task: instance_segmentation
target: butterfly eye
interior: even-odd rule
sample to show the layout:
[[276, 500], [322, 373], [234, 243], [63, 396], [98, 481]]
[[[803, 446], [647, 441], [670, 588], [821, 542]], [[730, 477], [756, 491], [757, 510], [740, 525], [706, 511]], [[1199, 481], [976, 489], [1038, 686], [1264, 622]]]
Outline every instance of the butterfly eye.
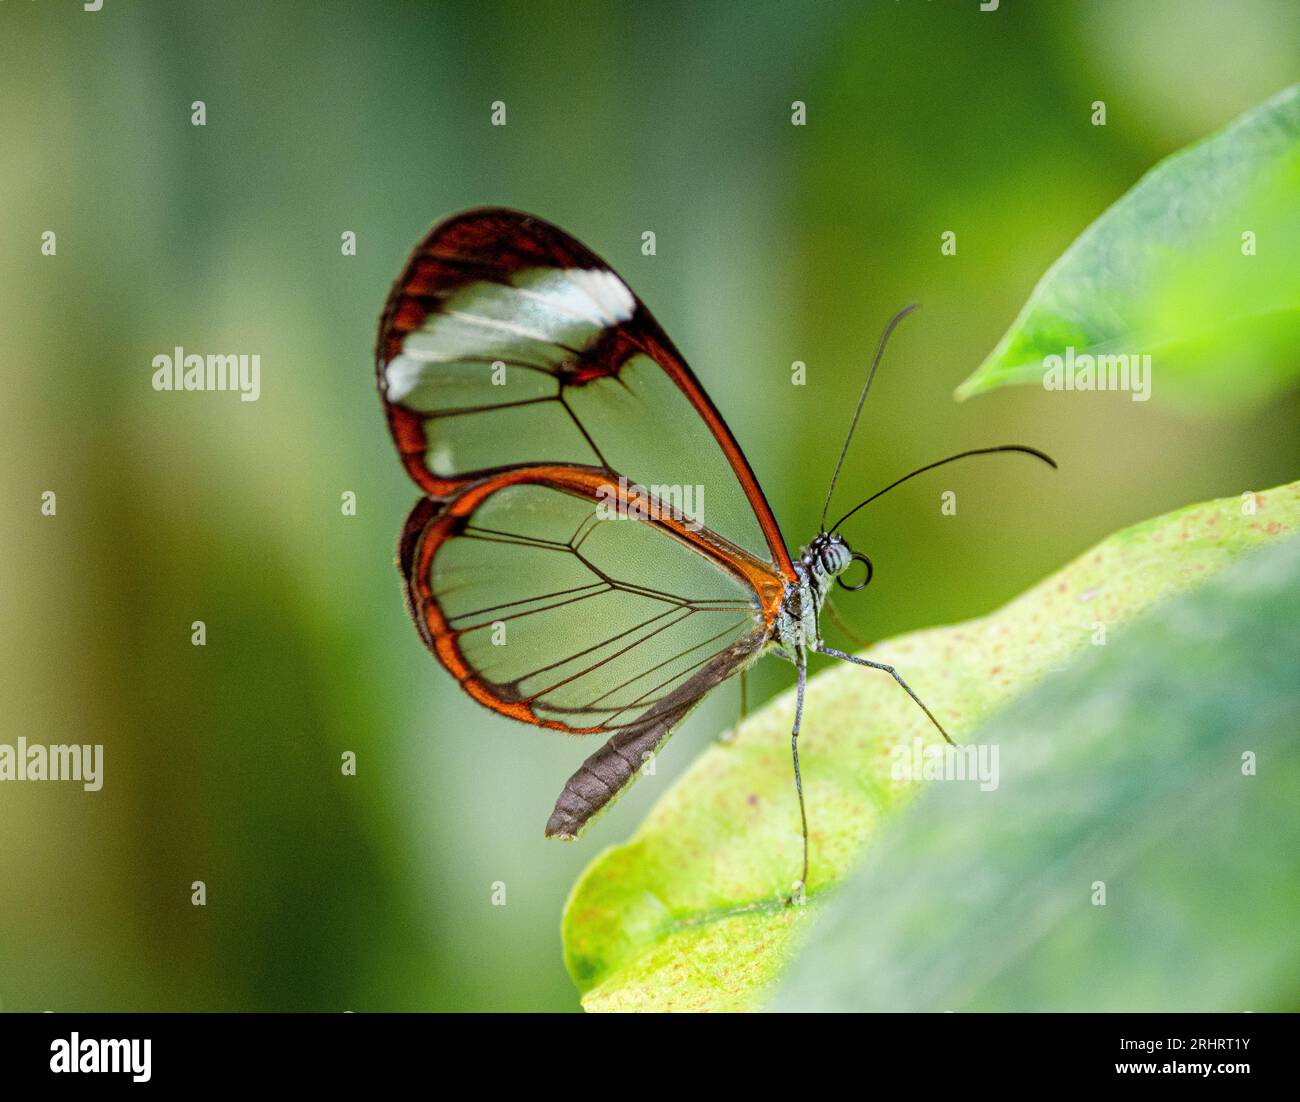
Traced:
[[848, 560], [844, 557], [840, 549], [833, 546], [827, 546], [821, 550], [819, 557], [821, 566], [826, 573], [834, 575], [841, 571], [848, 564]]
[[842, 576], [836, 579], [839, 585], [847, 591], [859, 591], [865, 588], [871, 582], [874, 572], [873, 566], [869, 558], [863, 554], [855, 552], [851, 555], [851, 561], [861, 561], [867, 570], [865, 576], [859, 584], [853, 585], [847, 584]]

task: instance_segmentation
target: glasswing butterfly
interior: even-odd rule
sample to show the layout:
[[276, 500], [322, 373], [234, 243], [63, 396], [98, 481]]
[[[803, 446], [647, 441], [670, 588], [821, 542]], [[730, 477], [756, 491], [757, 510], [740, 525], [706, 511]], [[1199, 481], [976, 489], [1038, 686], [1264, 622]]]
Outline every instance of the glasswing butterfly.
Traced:
[[[899, 479], [826, 528], [826, 509], [888, 336], [910, 307], [891, 320], [880, 341], [840, 454], [815, 538], [793, 559], [750, 465], [708, 394], [646, 307], [606, 263], [563, 231], [539, 218], [501, 207], [459, 213], [436, 224], [415, 249], [389, 295], [378, 327], [377, 386], [403, 466], [424, 493], [406, 520], [397, 551], [410, 614], [425, 644], [471, 697], [497, 713], [540, 728], [608, 738], [567, 782], [546, 825], [546, 835], [571, 839], [615, 799], [706, 693], [768, 652], [790, 661], [798, 672], [791, 752], [803, 834], [803, 870], [790, 898], [801, 899], [808, 872], [808, 834], [797, 751], [809, 654], [818, 652], [892, 675], [947, 740], [948, 734], [894, 668], [826, 646], [817, 623], [832, 580], [849, 590], [862, 590], [874, 574], [870, 558], [851, 549], [836, 529], [863, 505], [917, 474], [970, 455], [1019, 450], [1055, 465], [1044, 453], [1020, 445], [985, 448], [950, 456]], [[845, 575], [857, 563], [862, 581], [849, 586]]]

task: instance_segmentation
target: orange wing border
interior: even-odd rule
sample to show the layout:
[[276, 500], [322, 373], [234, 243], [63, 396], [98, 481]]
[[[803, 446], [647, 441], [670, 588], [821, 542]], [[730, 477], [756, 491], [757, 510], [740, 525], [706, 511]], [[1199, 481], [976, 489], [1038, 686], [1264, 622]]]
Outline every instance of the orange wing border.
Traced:
[[[425, 465], [428, 443], [423, 418], [416, 412], [388, 401], [385, 390], [384, 368], [399, 352], [405, 335], [420, 327], [446, 296], [473, 279], [507, 282], [512, 273], [531, 266], [595, 268], [615, 272], [603, 259], [562, 230], [540, 218], [507, 208], [485, 207], [460, 212], [436, 223], [413, 251], [389, 293], [381, 316], [376, 345], [376, 378], [389, 426], [404, 467], [415, 483], [430, 496], [446, 502], [480, 482], [490, 485], [511, 473], [541, 469], [529, 463], [471, 472], [456, 478], [440, 478]], [[674, 344], [633, 291], [636, 307], [631, 319], [609, 329], [584, 374], [569, 381], [572, 386], [601, 376], [614, 376], [631, 356], [643, 353], [660, 367], [698, 412], [722, 450], [753, 511], [777, 567], [787, 584], [798, 580], [781, 530], [747, 459], [722, 416]]]

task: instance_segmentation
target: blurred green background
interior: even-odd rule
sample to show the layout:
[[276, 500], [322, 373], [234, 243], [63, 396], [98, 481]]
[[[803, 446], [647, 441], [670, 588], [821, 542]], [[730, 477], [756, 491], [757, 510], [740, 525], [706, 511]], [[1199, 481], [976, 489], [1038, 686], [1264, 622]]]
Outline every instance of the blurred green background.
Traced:
[[[420, 644], [403, 608], [392, 548], [416, 490], [401, 472], [374, 393], [372, 347], [379, 308], [408, 251], [432, 220], [464, 206], [498, 203], [533, 211], [568, 229], [616, 266], [682, 348], [745, 448], [792, 546], [807, 540], [870, 351], [887, 316], [914, 299], [925, 308], [898, 332], [842, 481], [843, 507], [922, 462], [965, 447], [1019, 440], [1053, 452], [1059, 474], [1013, 459], [953, 467], [875, 504], [847, 532], [876, 562], [874, 586], [847, 605], [854, 624], [874, 638], [989, 611], [1115, 528], [1184, 503], [1280, 484], [1300, 469], [1296, 395], [1245, 417], [1195, 417], [1123, 395], [1004, 390], [958, 406], [950, 394], [997, 341], [1045, 267], [1150, 165], [1295, 80], [1300, 11], [1290, 0], [1003, 3], [983, 14], [976, 0], [696, 4], [107, 2], [94, 14], [71, 2], [0, 0], [0, 343], [7, 382], [0, 411], [4, 495], [0, 741], [104, 743], [104, 790], [35, 783], [0, 785], [0, 1007], [7, 1010], [576, 1010], [559, 952], [559, 910], [578, 871], [604, 845], [629, 835], [652, 800], [737, 710], [734, 685], [715, 693], [644, 780], [577, 845], [544, 842], [541, 827], [565, 779], [592, 747], [496, 719], [461, 695]], [[153, 392], [151, 358], [175, 347], [262, 355], [262, 398]], [[757, 700], [789, 684], [793, 671], [773, 661], [750, 680]], [[940, 516], [942, 489], [958, 491], [958, 516]], [[808, 126], [790, 126], [791, 101], [807, 102]], [[40, 516], [40, 493], [57, 491], [57, 517]], [[489, 126], [492, 101], [506, 101], [508, 126]], [[190, 905], [191, 881], [207, 882], [207, 907]], [[339, 775], [344, 750], [358, 754], [358, 777]], [[194, 619], [208, 623], [207, 647], [189, 643]], [[793, 360], [808, 364], [808, 385], [789, 385]], [[940, 233], [952, 229], [959, 254], [940, 256]], [[190, 104], [206, 101], [207, 126], [190, 125]], [[357, 232], [358, 255], [340, 255], [343, 231]], [[40, 255], [43, 231], [57, 232], [57, 256]], [[1108, 126], [1089, 123], [1096, 99], [1107, 102]], [[645, 229], [657, 233], [657, 256], [640, 255]], [[358, 494], [358, 516], [339, 511], [346, 490]]]

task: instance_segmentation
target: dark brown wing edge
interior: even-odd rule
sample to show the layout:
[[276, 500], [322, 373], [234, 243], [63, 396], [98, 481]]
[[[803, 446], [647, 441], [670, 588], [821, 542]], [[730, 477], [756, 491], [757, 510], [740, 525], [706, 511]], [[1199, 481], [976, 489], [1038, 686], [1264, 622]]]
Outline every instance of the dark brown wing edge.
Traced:
[[767, 636], [765, 630], [759, 630], [737, 641], [666, 697], [652, 718], [643, 723], [620, 729], [570, 777], [556, 803], [545, 829], [546, 836], [570, 840], [578, 837], [592, 820], [615, 801], [639, 774], [641, 767], [667, 740], [676, 728], [712, 689], [758, 657]]
[[[396, 353], [405, 334], [420, 325], [439, 300], [472, 279], [501, 280], [523, 267], [583, 266], [618, 273], [604, 260], [565, 231], [537, 216], [504, 207], [479, 207], [448, 216], [434, 225], [412, 252], [402, 273], [392, 286], [381, 315], [376, 344], [376, 377], [381, 400], [402, 462], [413, 480], [431, 497], [449, 497], [474, 480], [500, 472], [504, 467], [477, 471], [452, 479], [441, 479], [423, 465], [427, 442], [421, 416], [387, 400], [383, 369]], [[778, 524], [745, 454], [689, 365], [635, 292], [636, 311], [632, 321], [613, 327], [599, 357], [591, 364], [599, 375], [614, 375], [635, 348], [650, 357], [686, 396], [721, 448], [747, 498], [772, 553], [772, 561], [788, 583], [797, 578]]]

